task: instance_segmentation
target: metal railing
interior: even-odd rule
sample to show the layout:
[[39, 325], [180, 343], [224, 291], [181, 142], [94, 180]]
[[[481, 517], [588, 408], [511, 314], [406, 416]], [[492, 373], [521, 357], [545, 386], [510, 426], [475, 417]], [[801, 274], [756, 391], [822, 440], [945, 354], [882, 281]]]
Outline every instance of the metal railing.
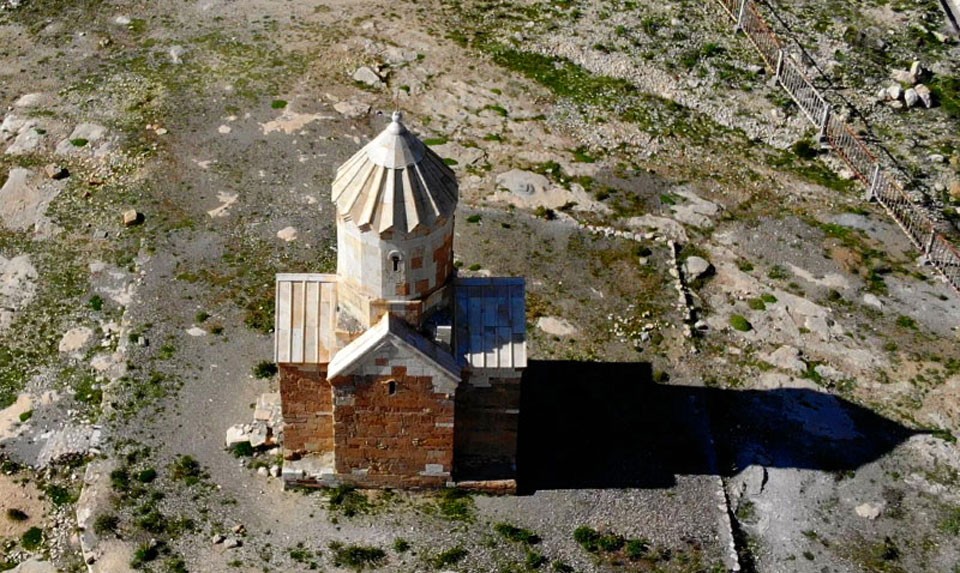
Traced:
[[897, 223], [915, 246], [923, 252], [928, 263], [941, 274], [956, 291], [960, 294], [960, 251], [937, 231], [934, 220], [908, 196], [903, 186], [894, 175], [883, 167], [869, 147], [846, 122], [832, 113], [830, 103], [813, 84], [802, 66], [785, 52], [779, 39], [750, 0], [717, 0], [726, 13], [736, 22], [736, 30], [742, 31], [755, 47], [770, 71], [774, 73], [778, 83], [790, 96], [810, 122], [819, 129], [819, 134], [830, 146], [867, 188], [866, 200], [875, 199]]

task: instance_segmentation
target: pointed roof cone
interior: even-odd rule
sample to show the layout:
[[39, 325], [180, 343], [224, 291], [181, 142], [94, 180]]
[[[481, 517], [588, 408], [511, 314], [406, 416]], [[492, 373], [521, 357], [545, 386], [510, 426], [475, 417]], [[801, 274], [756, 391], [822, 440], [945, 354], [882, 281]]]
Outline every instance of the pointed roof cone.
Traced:
[[393, 112], [391, 123], [380, 134], [340, 167], [332, 184], [332, 198], [340, 214], [364, 230], [372, 230], [381, 233], [392, 231], [411, 233], [447, 220], [455, 210], [458, 198], [458, 187], [454, 173], [439, 156], [425, 145], [403, 125], [401, 112]]

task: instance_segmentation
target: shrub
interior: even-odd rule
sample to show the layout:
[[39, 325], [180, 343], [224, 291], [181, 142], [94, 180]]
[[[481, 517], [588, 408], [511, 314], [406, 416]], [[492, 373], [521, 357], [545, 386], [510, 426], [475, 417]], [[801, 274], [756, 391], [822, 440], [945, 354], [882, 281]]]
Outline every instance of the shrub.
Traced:
[[752, 330], [752, 325], [746, 318], [741, 315], [737, 314], [732, 314], [729, 320], [731, 327], [738, 331], [745, 332]]
[[251, 457], [254, 453], [254, 449], [249, 441], [244, 441], [233, 444], [229, 447], [229, 451], [236, 457]]
[[900, 315], [896, 320], [896, 324], [901, 327], [916, 330], [917, 326], [916, 321], [912, 318], [904, 315]]
[[342, 485], [335, 488], [330, 488], [325, 492], [328, 496], [328, 508], [332, 511], [338, 512], [347, 517], [351, 517], [368, 511], [370, 507], [368, 500], [363, 494], [357, 491], [355, 487], [347, 485]]
[[102, 309], [104, 301], [102, 297], [98, 295], [94, 295], [88, 300], [88, 304], [91, 309], [95, 311], [99, 311]]
[[276, 99], [271, 102], [271, 108], [274, 109], [281, 109], [285, 108], [288, 104], [288, 102], [284, 100], [280, 99]]
[[203, 476], [203, 472], [199, 462], [191, 456], [187, 455], [183, 455], [178, 457], [176, 461], [171, 466], [171, 476], [176, 480], [182, 480], [188, 485], [193, 485], [199, 482]]
[[353, 545], [343, 546], [339, 544], [331, 544], [330, 547], [334, 554], [334, 565], [340, 567], [347, 567], [361, 572], [364, 568], [376, 568], [385, 564], [387, 556], [383, 550], [379, 548], [368, 546]]
[[70, 144], [76, 147], [82, 147], [86, 146], [89, 142], [87, 139], [83, 138], [75, 138], [69, 140]]
[[402, 538], [396, 538], [393, 543], [393, 548], [395, 552], [399, 553], [403, 553], [409, 550], [411, 547], [410, 543], [406, 540]]
[[19, 416], [19, 420], [22, 424], [32, 418], [33, 414], [33, 410], [27, 410], [29, 411], [22, 412]]
[[465, 549], [458, 546], [441, 552], [431, 559], [431, 564], [437, 569], [455, 564], [461, 562], [470, 553]]
[[776, 303], [778, 299], [772, 294], [766, 293], [765, 293], [760, 296], [761, 300], [765, 303], [769, 304]]
[[95, 533], [102, 536], [103, 535], [109, 533], [115, 534], [119, 526], [119, 519], [116, 515], [109, 513], [106, 513], [100, 514], [95, 518], [93, 525], [93, 529]]
[[473, 499], [468, 491], [455, 488], [449, 488], [441, 491], [437, 504], [441, 515], [447, 519], [463, 521], [470, 521], [473, 517], [475, 506]]
[[541, 554], [537, 552], [528, 550], [526, 554], [525, 563], [528, 569], [538, 569], [547, 563], [547, 558]]
[[266, 361], [262, 361], [253, 366], [253, 373], [256, 378], [261, 379], [267, 379], [277, 374], [278, 370], [278, 366], [274, 363]]
[[194, 319], [197, 324], [203, 323], [210, 318], [210, 314], [204, 311], [198, 311], [195, 315]]
[[25, 512], [17, 508], [8, 508], [6, 512], [7, 518], [12, 521], [19, 522], [25, 521], [30, 518]]
[[597, 543], [599, 549], [605, 552], [614, 552], [620, 550], [625, 545], [625, 539], [620, 535], [612, 533], [607, 533], [600, 536]]
[[533, 532], [526, 529], [517, 527], [507, 523], [501, 522], [494, 525], [494, 530], [503, 537], [511, 541], [531, 545], [536, 544], [540, 542], [540, 537]]
[[765, 310], [766, 308], [765, 302], [760, 298], [753, 298], [748, 300], [748, 305], [752, 310], [756, 310], [761, 311]]
[[649, 550], [650, 544], [646, 539], [632, 539], [626, 542], [626, 553], [627, 557], [633, 560], [639, 559], [645, 556]]
[[130, 565], [133, 569], [138, 569], [142, 568], [143, 564], [156, 560], [159, 556], [159, 548], [153, 543], [143, 543], [137, 547]]
[[945, 533], [954, 536], [960, 535], [960, 507], [956, 507], [951, 510], [943, 520], [939, 524], [939, 529]]
[[468, 216], [466, 220], [469, 223], [479, 223], [483, 217], [479, 214], [474, 214], [469, 216]]
[[21, 544], [24, 549], [30, 551], [34, 551], [40, 547], [44, 540], [44, 535], [42, 530], [37, 527], [30, 527], [21, 537]]
[[598, 543], [601, 535], [595, 530], [588, 526], [581, 526], [576, 528], [573, 534], [574, 540], [587, 551], [592, 553], [597, 552], [599, 548]]
[[142, 483], [150, 483], [154, 481], [157, 477], [157, 473], [155, 469], [151, 468], [147, 468], [137, 473], [137, 479]]

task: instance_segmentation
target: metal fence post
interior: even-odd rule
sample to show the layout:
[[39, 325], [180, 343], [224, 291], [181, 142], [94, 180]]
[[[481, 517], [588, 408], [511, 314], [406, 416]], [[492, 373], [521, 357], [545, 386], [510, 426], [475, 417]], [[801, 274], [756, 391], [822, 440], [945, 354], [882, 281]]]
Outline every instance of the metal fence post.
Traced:
[[775, 74], [775, 80], [780, 81], [783, 70], [784, 58], [784, 52], [782, 48], [778, 50], [778, 54], [776, 67]]
[[924, 253], [929, 260], [930, 254], [933, 248], [936, 236], [936, 230], [931, 228], [929, 237], [926, 242], [924, 248]]
[[827, 136], [827, 127], [829, 122], [830, 116], [830, 106], [825, 104], [819, 128], [818, 139], [821, 140], [825, 139]]
[[748, 0], [741, 0], [739, 9], [738, 13], [737, 22], [735, 27], [734, 32], [741, 31], [743, 28], [743, 23], [746, 11], [746, 7]]
[[880, 166], [878, 162], [875, 166], [870, 184], [865, 192], [864, 199], [868, 202], [876, 198], [880, 180]]

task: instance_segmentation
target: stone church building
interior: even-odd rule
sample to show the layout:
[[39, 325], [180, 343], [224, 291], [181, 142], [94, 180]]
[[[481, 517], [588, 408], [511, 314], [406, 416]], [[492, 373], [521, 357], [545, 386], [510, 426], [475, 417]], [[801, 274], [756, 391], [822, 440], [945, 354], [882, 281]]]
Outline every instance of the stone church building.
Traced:
[[283, 433], [283, 478], [286, 485], [412, 488], [448, 486], [456, 482], [493, 480], [506, 485], [515, 477], [521, 374], [526, 365], [524, 280], [520, 278], [459, 278], [453, 263], [454, 218], [458, 199], [457, 179], [445, 162], [405, 127], [398, 111], [387, 128], [339, 168], [331, 189], [336, 211], [338, 251], [336, 274], [277, 274], [276, 281], [275, 359], [279, 367]]

